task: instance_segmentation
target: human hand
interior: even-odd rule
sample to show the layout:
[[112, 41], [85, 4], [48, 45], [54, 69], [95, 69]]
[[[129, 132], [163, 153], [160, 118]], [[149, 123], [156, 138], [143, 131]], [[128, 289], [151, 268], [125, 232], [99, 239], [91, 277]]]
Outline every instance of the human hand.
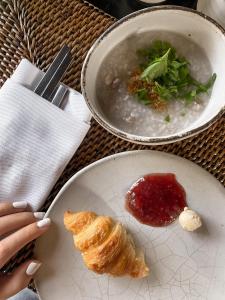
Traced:
[[[48, 230], [50, 223], [50, 218], [43, 219], [44, 213], [40, 212], [34, 213], [26, 211], [28, 206], [27, 202], [20, 201], [22, 202], [6, 203], [0, 203], [0, 269], [22, 248], [27, 244], [40, 236]], [[42, 264], [36, 260], [28, 260], [19, 266], [12, 274], [8, 275], [0, 274], [0, 300], [4, 300], [14, 295], [27, 286], [35, 273]]]

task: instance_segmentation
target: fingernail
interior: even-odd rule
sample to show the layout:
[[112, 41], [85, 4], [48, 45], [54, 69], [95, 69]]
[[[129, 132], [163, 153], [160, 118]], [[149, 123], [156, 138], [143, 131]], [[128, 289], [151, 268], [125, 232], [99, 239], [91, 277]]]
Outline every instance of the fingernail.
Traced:
[[13, 202], [12, 204], [14, 208], [26, 208], [28, 204], [26, 201], [19, 201], [17, 202]]
[[35, 212], [34, 215], [35, 218], [38, 219], [42, 220], [44, 218], [45, 212]]
[[31, 262], [27, 268], [26, 273], [28, 276], [31, 276], [35, 274], [40, 267], [41, 265], [41, 263], [33, 262]]
[[40, 228], [46, 227], [50, 225], [51, 221], [49, 218], [46, 218], [42, 220], [37, 222], [37, 226]]

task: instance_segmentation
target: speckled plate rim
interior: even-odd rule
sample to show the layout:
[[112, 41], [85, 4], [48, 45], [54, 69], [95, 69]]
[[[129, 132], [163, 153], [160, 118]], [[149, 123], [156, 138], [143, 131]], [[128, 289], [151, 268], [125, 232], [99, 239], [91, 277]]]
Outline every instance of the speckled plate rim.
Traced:
[[224, 114], [225, 110], [225, 106], [223, 106], [219, 112], [212, 118], [208, 121], [202, 125], [190, 130], [183, 133], [179, 133], [168, 136], [158, 137], [151, 137], [139, 136], [132, 134], [127, 133], [113, 126], [108, 124], [92, 106], [89, 98], [87, 95], [85, 85], [86, 87], [86, 73], [88, 64], [93, 52], [98, 46], [101, 41], [110, 33], [116, 28], [122, 24], [139, 15], [155, 11], [162, 10], [178, 10], [196, 14], [205, 19], [217, 27], [225, 37], [225, 29], [220, 25], [213, 19], [203, 13], [193, 9], [179, 6], [169, 5], [163, 6], [157, 6], [143, 9], [130, 14], [119, 20], [109, 27], [95, 42], [89, 50], [87, 54], [82, 67], [81, 76], [81, 90], [87, 105], [91, 112], [94, 118], [100, 125], [111, 133], [118, 137], [133, 143], [147, 145], [156, 145], [167, 144], [182, 140], [195, 135], [205, 130], [215, 123]]
[[[61, 196], [70, 186], [76, 179], [77, 178], [89, 170], [108, 161], [122, 158], [128, 156], [134, 156], [138, 155], [147, 154], [147, 152], [150, 156], [152, 153], [157, 154], [160, 156], [168, 157], [168, 159], [173, 158], [175, 158], [178, 162], [183, 163], [181, 162], [186, 161], [189, 165], [199, 169], [209, 176], [213, 177], [218, 184], [218, 186], [219, 186], [223, 187], [221, 183], [211, 174], [206, 170], [201, 167], [195, 163], [187, 159], [174, 154], [168, 153], [162, 151], [152, 150], [135, 150], [131, 151], [125, 151], [121, 152], [111, 155], [108, 156], [98, 160], [88, 165], [80, 170], [71, 177], [63, 186], [59, 192], [54, 199], [52, 203], [48, 209], [44, 217], [45, 218], [49, 217], [50, 214], [53, 208], [56, 204], [60, 198]], [[40, 300], [42, 300], [38, 286], [35, 281], [35, 277], [34, 279], [34, 283]]]

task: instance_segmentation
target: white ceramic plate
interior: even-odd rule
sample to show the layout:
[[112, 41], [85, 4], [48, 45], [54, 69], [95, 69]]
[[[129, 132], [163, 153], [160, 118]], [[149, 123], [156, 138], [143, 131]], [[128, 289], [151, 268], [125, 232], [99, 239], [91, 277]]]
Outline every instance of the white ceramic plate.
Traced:
[[[47, 214], [53, 221], [50, 231], [38, 241], [36, 249], [37, 257], [43, 262], [43, 266], [38, 273], [36, 279], [37, 288], [42, 300], [104, 300], [178, 300], [182, 299], [189, 300], [224, 300], [225, 290], [225, 192], [223, 186], [211, 175], [204, 170], [189, 161], [176, 156], [154, 151], [135, 151], [133, 152], [126, 152], [108, 157], [90, 165], [74, 175], [59, 193]], [[114, 217], [124, 223], [133, 236], [137, 245], [141, 246], [145, 251], [146, 259], [151, 271], [150, 277], [140, 280], [136, 280], [128, 278], [115, 278], [104, 275], [98, 275], [86, 269], [79, 252], [74, 250], [72, 235], [64, 229], [63, 220], [63, 212], [68, 209], [77, 211], [84, 210], [90, 210]], [[176, 174], [178, 180], [186, 189], [188, 205], [201, 214], [204, 224], [199, 231], [192, 233], [183, 231], [177, 221], [171, 225], [163, 228], [154, 228], [138, 223], [124, 208], [124, 196], [128, 189], [139, 177], [152, 172], [172, 172]]]

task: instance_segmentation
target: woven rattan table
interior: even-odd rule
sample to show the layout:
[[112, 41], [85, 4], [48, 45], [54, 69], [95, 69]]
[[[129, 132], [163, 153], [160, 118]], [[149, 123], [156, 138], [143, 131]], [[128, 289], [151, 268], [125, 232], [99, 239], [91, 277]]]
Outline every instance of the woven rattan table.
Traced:
[[[55, 55], [64, 43], [68, 44], [72, 50], [74, 60], [63, 81], [68, 85], [80, 91], [80, 74], [83, 61], [88, 50], [93, 43], [115, 20], [115, 19], [105, 14], [84, 1], [78, 0], [0, 0], [0, 86], [10, 76], [22, 57], [26, 57], [40, 68], [45, 71]], [[99, 159], [112, 154], [128, 150], [141, 149], [153, 149], [172, 153], [186, 158], [196, 163], [211, 173], [223, 184], [225, 184], [225, 155], [224, 151], [225, 139], [224, 129], [225, 119], [223, 115], [213, 126], [204, 132], [186, 140], [167, 145], [154, 147], [137, 145], [122, 140], [109, 133], [100, 126], [93, 119], [90, 131], [60, 178], [46, 201], [43, 209], [46, 210], [63, 184], [77, 171], [87, 165]], [[31, 245], [19, 253], [10, 263], [10, 269], [32, 254], [33, 245]]]

